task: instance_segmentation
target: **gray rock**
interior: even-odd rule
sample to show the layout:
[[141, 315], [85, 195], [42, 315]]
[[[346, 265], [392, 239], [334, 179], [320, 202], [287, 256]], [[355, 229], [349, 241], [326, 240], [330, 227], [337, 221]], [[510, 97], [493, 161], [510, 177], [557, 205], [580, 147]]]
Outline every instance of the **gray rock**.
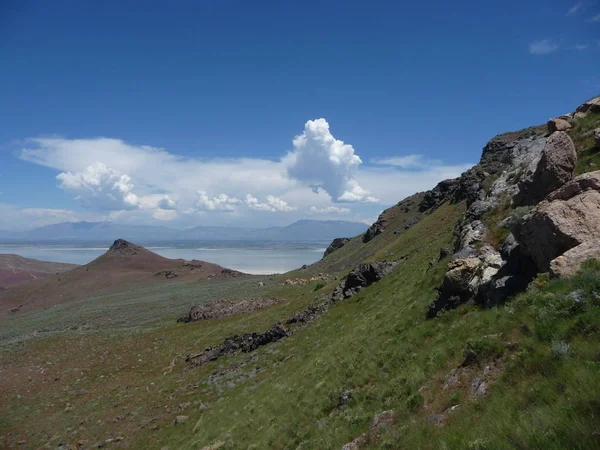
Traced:
[[419, 211], [423, 212], [436, 209], [444, 203], [450, 200], [458, 184], [458, 179], [448, 179], [440, 182], [431, 190], [426, 192], [424, 197], [419, 206]]
[[395, 419], [395, 413], [391, 410], [381, 412], [374, 416], [370, 423], [369, 430], [373, 437], [377, 438], [383, 430], [387, 429], [394, 423]]
[[593, 134], [594, 132], [594, 137], [596, 145], [596, 147], [600, 148], [600, 127], [595, 129], [594, 128]]
[[345, 444], [342, 448], [342, 450], [359, 450], [365, 447], [368, 443], [368, 437], [364, 434], [362, 434], [349, 443]]
[[440, 261], [452, 255], [452, 252], [450, 248], [442, 247], [444, 248], [440, 248], [440, 252], [439, 254], [438, 261]]
[[385, 231], [387, 224], [387, 220], [380, 214], [377, 221], [370, 226], [363, 236], [363, 243], [367, 243], [377, 236]]
[[516, 205], [532, 205], [537, 203], [541, 200], [548, 194], [561, 186], [568, 181], [572, 179], [577, 159], [574, 143], [568, 135], [564, 132], [555, 132], [548, 139], [540, 158], [532, 161], [524, 175], [518, 183], [519, 191], [514, 199]]
[[184, 423], [189, 419], [189, 417], [184, 415], [180, 415], [175, 418], [174, 423], [176, 425]]

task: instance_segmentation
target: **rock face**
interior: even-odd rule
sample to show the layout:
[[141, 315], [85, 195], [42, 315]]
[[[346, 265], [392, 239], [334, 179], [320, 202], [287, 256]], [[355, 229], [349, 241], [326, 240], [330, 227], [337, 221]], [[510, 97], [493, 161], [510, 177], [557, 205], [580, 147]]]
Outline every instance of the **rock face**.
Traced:
[[327, 248], [324, 253], [324, 257], [328, 255], [342, 247], [349, 241], [350, 241], [350, 238], [335, 238]]
[[377, 221], [371, 225], [365, 233], [363, 237], [363, 243], [366, 243], [370, 241], [375, 237], [383, 232], [386, 228], [387, 222], [384, 217], [380, 215]]
[[[515, 227], [515, 235], [527, 254], [531, 256], [540, 271], [549, 271], [551, 261], [571, 249], [587, 241], [600, 239], [600, 170], [579, 176], [549, 195], [546, 200], [542, 202]], [[566, 258], [558, 264], [562, 266], [570, 259]], [[572, 252], [569, 258], [574, 258]]]
[[395, 264], [387, 261], [379, 261], [381, 262], [363, 263], [350, 272], [343, 282], [337, 286], [333, 293], [331, 298], [332, 302], [340, 301], [349, 298], [359, 291], [382, 279], [386, 275], [395, 267]]
[[427, 192], [419, 205], [419, 211], [422, 212], [429, 210], [435, 209], [440, 206], [446, 201], [450, 200], [458, 183], [458, 179], [447, 179], [437, 184], [435, 188]]
[[547, 125], [548, 129], [548, 133], [551, 134], [557, 131], [566, 131], [570, 129], [571, 125], [568, 121], [561, 118], [553, 118], [548, 121]]
[[524, 175], [518, 183], [519, 192], [515, 197], [515, 204], [520, 205], [532, 205], [538, 203], [549, 193], [561, 186], [572, 178], [575, 167], [577, 161], [577, 157], [574, 144], [570, 137], [564, 132], [559, 131], [552, 134], [548, 139], [539, 159], [532, 161]]

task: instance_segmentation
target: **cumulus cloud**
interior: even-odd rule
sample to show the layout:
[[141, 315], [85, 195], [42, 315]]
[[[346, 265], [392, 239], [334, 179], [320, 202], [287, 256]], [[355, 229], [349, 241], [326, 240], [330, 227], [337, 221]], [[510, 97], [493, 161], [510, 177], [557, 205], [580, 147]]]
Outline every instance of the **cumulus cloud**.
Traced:
[[555, 43], [547, 39], [537, 40], [530, 43], [529, 48], [529, 53], [536, 55], [545, 55], [554, 52], [559, 49], [559, 46]]
[[175, 210], [177, 207], [177, 203], [173, 200], [167, 195], [164, 196], [164, 197], [159, 200], [157, 204], [158, 208], [165, 210]]
[[60, 188], [70, 192], [74, 193], [83, 206], [88, 208], [95, 207], [108, 210], [133, 209], [139, 208], [140, 201], [137, 195], [132, 192], [134, 187], [130, 177], [128, 175], [115, 170], [99, 162], [88, 166], [80, 172], [64, 172], [59, 174], [56, 178], [61, 181]]
[[258, 199], [250, 194], [246, 194], [245, 202], [249, 209], [259, 211], [282, 212], [289, 212], [296, 211], [297, 208], [289, 205], [286, 201], [272, 195], [268, 195], [266, 198], [266, 203], [260, 203]]
[[333, 206], [319, 208], [314, 206], [309, 207], [309, 212], [312, 214], [347, 214], [351, 212], [349, 208]]
[[374, 202], [379, 201], [358, 184], [354, 178], [354, 173], [362, 162], [352, 146], [334, 138], [329, 129], [329, 124], [324, 118], [306, 121], [304, 132], [293, 140], [294, 150], [283, 159], [287, 167], [288, 176], [310, 186], [316, 193], [320, 188], [327, 192], [334, 202]]
[[197, 191], [198, 198], [196, 205], [200, 210], [211, 211], [232, 212], [236, 210], [236, 205], [241, 201], [234, 197], [230, 197], [227, 195], [222, 193], [217, 196], [210, 198], [205, 191]]

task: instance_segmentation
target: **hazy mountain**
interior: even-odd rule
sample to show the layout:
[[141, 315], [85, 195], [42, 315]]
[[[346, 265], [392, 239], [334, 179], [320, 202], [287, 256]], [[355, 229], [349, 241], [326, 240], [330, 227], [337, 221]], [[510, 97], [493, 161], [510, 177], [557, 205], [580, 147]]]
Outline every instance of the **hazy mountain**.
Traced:
[[254, 240], [261, 241], [327, 241], [339, 237], [352, 237], [362, 233], [367, 229], [367, 225], [359, 222], [337, 221], [300, 220], [284, 227], [256, 228], [200, 226], [185, 230], [178, 230], [160, 226], [148, 226], [124, 225], [107, 222], [65, 222], [46, 226], [22, 232], [6, 233], [0, 233], [0, 239], [5, 241], [26, 242], [46, 242], [51, 241], [64, 242], [75, 241], [98, 242], [111, 242], [118, 238], [140, 242], [191, 241], [197, 240], [208, 241], [212, 240], [229, 241], [241, 240], [248, 241]]

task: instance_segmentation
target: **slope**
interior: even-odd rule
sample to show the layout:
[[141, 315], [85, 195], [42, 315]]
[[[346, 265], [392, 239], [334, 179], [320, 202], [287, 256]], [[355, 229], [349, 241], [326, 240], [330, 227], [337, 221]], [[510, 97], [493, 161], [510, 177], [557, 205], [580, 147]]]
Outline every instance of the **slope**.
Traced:
[[190, 261], [167, 259], [139, 246], [120, 239], [114, 242], [107, 252], [88, 264], [49, 278], [36, 280], [16, 288], [0, 292], [0, 319], [10, 314], [14, 315], [46, 308], [62, 303], [84, 298], [106, 289], [117, 290], [132, 283], [144, 282], [154, 284], [162, 282], [166, 279], [178, 281], [182, 280], [199, 279], [223, 275], [236, 275], [237, 272], [227, 270], [215, 264], [198, 261]]
[[58, 263], [25, 258], [19, 255], [9, 254], [0, 254], [0, 289], [12, 287], [41, 278], [47, 277], [73, 269], [78, 266], [72, 264]]

